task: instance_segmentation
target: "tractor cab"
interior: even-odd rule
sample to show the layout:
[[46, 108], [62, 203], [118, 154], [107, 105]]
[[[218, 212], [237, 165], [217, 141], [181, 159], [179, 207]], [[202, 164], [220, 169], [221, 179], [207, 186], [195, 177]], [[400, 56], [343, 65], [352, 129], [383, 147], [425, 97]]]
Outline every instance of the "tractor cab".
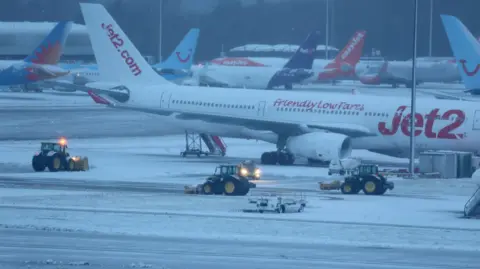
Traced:
[[227, 176], [236, 175], [237, 173], [237, 166], [233, 165], [219, 165], [218, 167], [217, 165], [214, 175], [217, 176]]
[[355, 172], [355, 174], [360, 176], [371, 175], [378, 175], [378, 165], [360, 164], [362, 165], [358, 166]]
[[41, 145], [41, 152], [45, 154], [51, 151], [59, 153], [66, 154], [67, 152], [67, 148], [68, 148], [66, 144], [63, 144], [51, 142], [42, 142]]

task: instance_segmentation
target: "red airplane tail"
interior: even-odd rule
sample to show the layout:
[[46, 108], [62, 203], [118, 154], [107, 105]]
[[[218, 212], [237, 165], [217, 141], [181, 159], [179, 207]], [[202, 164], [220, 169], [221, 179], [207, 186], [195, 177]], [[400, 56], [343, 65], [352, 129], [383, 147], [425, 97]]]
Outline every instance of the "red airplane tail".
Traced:
[[363, 52], [364, 42], [366, 34], [366, 30], [362, 30], [356, 32], [343, 49], [338, 54], [335, 59], [324, 68], [334, 70], [331, 72], [319, 73], [319, 80], [334, 79], [338, 77], [349, 77], [355, 75], [355, 65], [359, 62]]

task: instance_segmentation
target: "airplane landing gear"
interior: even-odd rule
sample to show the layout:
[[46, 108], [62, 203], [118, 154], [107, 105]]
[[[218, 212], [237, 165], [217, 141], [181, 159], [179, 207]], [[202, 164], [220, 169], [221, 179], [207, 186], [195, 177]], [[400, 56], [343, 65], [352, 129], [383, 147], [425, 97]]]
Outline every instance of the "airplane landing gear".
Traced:
[[261, 164], [272, 165], [276, 165], [277, 163], [281, 165], [293, 165], [295, 161], [295, 159], [294, 155], [286, 151], [285, 148], [287, 137], [281, 136], [280, 135], [277, 144], [277, 151], [269, 152], [264, 152], [261, 156]]
[[275, 151], [273, 152], [264, 152], [261, 156], [261, 164], [270, 165], [276, 165], [277, 163], [280, 165], [293, 165], [295, 160], [294, 155], [287, 152], [281, 151]]

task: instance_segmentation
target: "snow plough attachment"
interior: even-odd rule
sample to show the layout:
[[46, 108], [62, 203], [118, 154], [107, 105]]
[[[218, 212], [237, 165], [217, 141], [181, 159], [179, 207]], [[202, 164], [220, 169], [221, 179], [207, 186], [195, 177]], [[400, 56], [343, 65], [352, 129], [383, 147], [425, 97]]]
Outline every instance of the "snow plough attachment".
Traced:
[[68, 146], [65, 139], [61, 138], [58, 142], [42, 142], [41, 145], [40, 151], [32, 157], [32, 167], [34, 171], [39, 172], [44, 171], [46, 167], [50, 172], [65, 171], [85, 171], [89, 170], [89, 163], [87, 157], [71, 156], [67, 151]]
[[352, 175], [348, 176], [344, 178], [343, 183], [337, 180], [330, 183], [319, 182], [320, 188], [322, 190], [335, 190], [340, 189], [343, 194], [358, 194], [362, 189], [365, 195], [382, 195], [388, 190], [394, 190], [394, 183], [389, 181], [383, 176], [378, 173], [378, 166], [372, 165], [362, 164], [355, 169]]
[[184, 194], [222, 195], [223, 194], [233, 196], [243, 196], [247, 194], [251, 188], [255, 188], [257, 185], [249, 181], [249, 178], [243, 176], [239, 165], [219, 165], [216, 169], [214, 174], [206, 179], [204, 183], [194, 186], [184, 186]]

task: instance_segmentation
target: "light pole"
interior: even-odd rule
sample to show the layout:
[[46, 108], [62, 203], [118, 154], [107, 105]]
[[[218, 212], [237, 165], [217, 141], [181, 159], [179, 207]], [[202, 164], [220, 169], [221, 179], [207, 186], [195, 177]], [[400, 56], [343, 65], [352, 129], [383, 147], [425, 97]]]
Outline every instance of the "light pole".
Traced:
[[432, 48], [433, 30], [433, 14], [434, 4], [434, 0], [430, 0], [430, 14], [429, 31], [429, 57], [433, 56], [432, 55]]
[[158, 51], [158, 58], [157, 62], [160, 63], [162, 62], [162, 39], [163, 21], [163, 0], [159, 0], [159, 32]]
[[416, 116], [415, 118], [416, 112], [416, 69], [417, 47], [417, 28], [418, 6], [418, 0], [414, 0], [414, 15], [413, 48], [412, 71], [412, 78], [411, 101], [410, 126], [410, 154], [409, 169], [413, 179], [415, 175], [415, 130]]
[[325, 0], [326, 4], [326, 29], [325, 34], [326, 38], [326, 42], [325, 47], [326, 45], [325, 55], [325, 59], [328, 60], [329, 52], [329, 0]]

